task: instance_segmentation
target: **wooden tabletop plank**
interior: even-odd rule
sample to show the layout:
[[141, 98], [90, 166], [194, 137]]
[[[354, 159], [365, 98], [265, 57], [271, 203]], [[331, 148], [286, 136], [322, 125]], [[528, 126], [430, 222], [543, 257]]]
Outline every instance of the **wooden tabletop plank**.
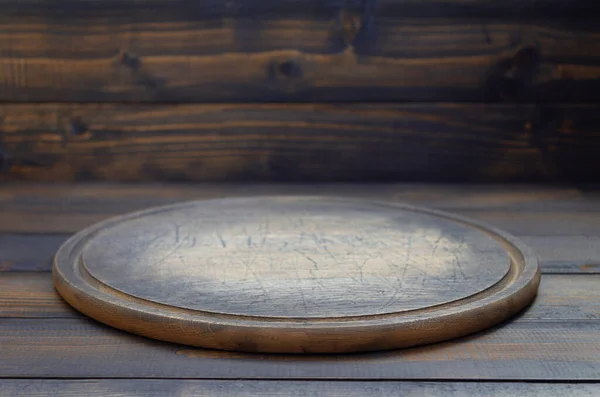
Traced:
[[585, 235], [572, 235], [568, 236], [519, 236], [528, 245], [533, 248], [540, 259], [540, 264], [542, 272], [547, 274], [554, 273], [596, 273], [600, 272], [600, 237]]
[[524, 184], [460, 184], [392, 183], [286, 183], [268, 184], [246, 183], [150, 183], [128, 184], [90, 182], [66, 183], [28, 183], [5, 183], [0, 186], [0, 208], [6, 211], [23, 212], [98, 213], [110, 216], [154, 206], [168, 205], [180, 201], [259, 195], [317, 195], [348, 196], [410, 203], [449, 211], [460, 210], [488, 210], [544, 212], [555, 211], [580, 212], [600, 212], [600, 191], [596, 186], [582, 187]]
[[131, 379], [60, 380], [44, 379], [0, 379], [0, 396], [5, 397], [36, 396], [40, 397], [53, 396], [76, 397], [76, 396], [125, 397], [147, 396], [152, 397], [198, 395], [220, 397], [264, 396], [279, 397], [312, 396], [350, 397], [367, 396], [377, 397], [410, 396], [445, 397], [512, 397], [516, 396], [539, 397], [592, 397], [600, 393], [600, 384], [581, 383], [577, 384], [555, 383], [433, 382], [405, 382], [383, 381], [377, 382], [355, 381], [336, 382], [328, 381], [245, 381], [241, 380], [221, 381], [217, 380]]
[[205, 184], [200, 185], [158, 184], [123, 185], [90, 183], [86, 184], [7, 184], [0, 187], [0, 271], [49, 271], [53, 256], [60, 245], [68, 236], [84, 227], [112, 216], [180, 201], [229, 197], [284, 194], [313, 195], [325, 195], [393, 201], [418, 205], [454, 212], [483, 221], [487, 221], [516, 235], [533, 248], [540, 257], [543, 271], [547, 273], [600, 272], [600, 217], [600, 195], [594, 190], [554, 187], [518, 186], [514, 185], [502, 186], [395, 184], [343, 184], [265, 185], [247, 184], [243, 185]]
[[299, 356], [247, 354], [205, 350], [158, 342], [112, 329], [86, 319], [1, 319], [0, 324], [0, 343], [3, 347], [0, 359], [0, 377], [102, 378], [107, 377], [238, 379], [394, 379], [437, 380], [444, 379], [467, 380], [551, 380], [555, 381], [600, 380], [600, 322], [593, 320], [556, 321], [550, 320], [528, 321], [515, 321], [489, 331], [455, 341], [406, 350], [356, 355]]
[[71, 235], [69, 234], [20, 234], [0, 233], [0, 272], [44, 271], [49, 272], [51, 269], [53, 258], [61, 244]]
[[27, 273], [5, 272], [0, 274], [0, 318], [66, 318], [81, 317], [81, 315], [62, 300], [56, 291], [53, 284], [51, 273], [34, 273], [36, 272]]
[[[532, 305], [518, 317], [518, 322], [546, 320], [600, 320], [600, 275], [557, 275], [543, 275], [537, 298]], [[50, 273], [29, 273], [5, 272], [0, 274], [0, 318], [79, 318], [82, 316], [66, 304], [55, 291]]]
[[[548, 274], [553, 273], [600, 273], [600, 236], [577, 235], [555, 236], [533, 236], [521, 235], [517, 236], [533, 249], [540, 258], [540, 265], [542, 273]], [[0, 272], [47, 272], [51, 270], [52, 262], [55, 254], [60, 246], [72, 234], [34, 234], [0, 233]]]
[[[512, 213], [505, 211], [470, 211], [454, 210], [454, 214], [466, 216], [502, 229], [514, 235], [545, 237], [572, 236], [600, 236], [600, 213], [563, 212], [535, 213], [528, 212]], [[0, 210], [0, 233], [33, 234], [47, 233], [52, 234], [71, 234], [107, 218], [106, 214], [75, 213], [70, 214], [51, 212], [11, 212]]]
[[595, 104], [459, 104], [455, 103], [321, 104], [185, 104], [171, 105], [46, 103], [42, 104], [0, 105], [4, 167], [3, 180], [54, 181], [167, 181], [291, 182], [366, 181], [493, 182], [538, 181], [548, 182], [573, 181], [595, 181], [600, 167], [597, 136], [600, 129], [600, 115]]
[[[597, 212], [573, 211], [521, 211], [515, 212], [508, 210], [453, 209], [449, 212], [473, 218], [505, 229], [515, 235], [550, 236], [573, 235], [598, 235], [600, 231], [599, 225], [600, 217]], [[75, 208], [57, 208], [46, 211], [34, 208], [17, 211], [4, 208], [0, 209], [0, 232], [25, 233], [74, 233], [87, 226], [112, 216], [119, 215], [129, 212], [127, 206], [107, 213], [94, 213], [92, 208], [79, 211]], [[135, 206], [135, 210], [150, 208], [143, 202]], [[393, 202], [399, 201], [389, 200]]]
[[595, 192], [588, 193], [569, 189], [523, 191], [487, 192], [465, 186], [460, 188], [414, 188], [410, 185], [298, 185], [294, 186], [260, 185], [201, 186], [194, 189], [173, 188], [168, 185], [144, 185], [137, 187], [99, 184], [81, 185], [9, 185], [0, 186], [0, 233], [74, 233], [85, 227], [109, 217], [150, 207], [188, 200], [228, 197], [267, 195], [326, 195], [390, 201], [419, 205], [448, 211], [486, 222], [519, 236], [537, 236], [600, 235], [600, 196]]

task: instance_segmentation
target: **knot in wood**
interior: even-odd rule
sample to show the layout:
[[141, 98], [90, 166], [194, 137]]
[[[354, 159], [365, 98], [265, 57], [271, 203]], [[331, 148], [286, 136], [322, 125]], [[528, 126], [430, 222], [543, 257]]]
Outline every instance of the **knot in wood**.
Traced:
[[139, 69], [140, 65], [140, 60], [138, 56], [134, 54], [125, 51], [121, 51], [118, 56], [118, 60], [121, 64], [134, 70], [135, 70]]
[[522, 99], [526, 94], [529, 87], [534, 84], [536, 76], [538, 72], [541, 61], [541, 54], [539, 49], [535, 46], [530, 45], [519, 48], [512, 56], [500, 60], [492, 73], [488, 83], [488, 88], [496, 99], [506, 99], [511, 100]]
[[69, 134], [72, 135], [76, 136], [80, 136], [86, 133], [88, 129], [88, 126], [79, 118], [73, 118], [69, 123]]
[[291, 60], [285, 60], [278, 63], [275, 68], [276, 75], [285, 78], [292, 78], [301, 76], [302, 72], [300, 67], [295, 61]]

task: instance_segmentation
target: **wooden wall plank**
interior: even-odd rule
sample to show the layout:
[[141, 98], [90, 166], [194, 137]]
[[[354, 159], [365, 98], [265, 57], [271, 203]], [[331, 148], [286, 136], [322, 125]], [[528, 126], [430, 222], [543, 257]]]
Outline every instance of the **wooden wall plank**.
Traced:
[[[68, 18], [74, 15], [94, 15], [100, 13], [106, 16], [124, 14], [128, 16], [127, 11], [136, 10], [142, 16], [162, 19], [195, 20], [201, 17], [207, 18], [222, 16], [224, 12], [243, 14], [271, 16], [295, 14], [295, 13], [317, 15], [338, 10], [344, 7], [362, 11], [361, 6], [365, 7], [376, 5], [378, 9], [390, 14], [398, 14], [414, 17], [454, 17], [461, 14], [472, 17], [501, 17], [513, 19], [541, 16], [550, 19], [564, 20], [573, 17], [582, 18], [600, 9], [597, 3], [584, 0], [541, 0], [523, 3], [519, 0], [462, 0], [458, 3], [445, 0], [378, 0], [375, 5], [374, 1], [350, 0], [283, 0], [276, 3], [251, 0], [235, 0], [228, 4], [213, 0], [198, 3], [185, 0], [147, 0], [141, 5], [131, 1], [107, 0], [21, 0], [18, 4], [8, 0], [1, 0], [0, 6], [7, 15], [45, 15], [60, 16]], [[162, 11], [162, 15], [155, 14]]]
[[128, 1], [90, 1], [68, 0], [57, 1], [30, 0], [18, 3], [2, 2], [0, 8], [0, 99], [9, 101], [231, 101], [466, 100], [598, 100], [600, 83], [599, 28], [586, 18], [600, 9], [594, 2], [583, 0], [572, 2], [547, 0], [540, 2], [462, 1], [454, 3], [440, 0], [419, 1], [299, 0], [273, 3], [240, 0], [202, 2], [154, 0], [139, 4]]
[[440, 380], [445, 379], [468, 380], [551, 380], [555, 381], [600, 380], [600, 337], [597, 331], [600, 324], [597, 320], [559, 321], [546, 320], [534, 321], [514, 321], [492, 330], [455, 341], [406, 350], [354, 355], [301, 356], [246, 354], [204, 350], [154, 341], [121, 332], [83, 319], [1, 319], [0, 324], [0, 344], [3, 348], [0, 358], [0, 377], [105, 378], [139, 377], [144, 378], [260, 379], [388, 379]]
[[123, 397], [147, 396], [152, 397], [197, 395], [218, 397], [265, 396], [275, 397], [316, 396], [347, 397], [370, 396], [374, 397], [415, 396], [440, 397], [512, 397], [516, 396], [539, 397], [593, 397], [600, 393], [600, 384], [534, 383], [457, 382], [398, 382], [388, 381], [376, 382], [354, 381], [339, 382], [325, 381], [243, 381], [239, 380], [223, 381], [133, 379], [127, 380], [113, 379], [93, 380], [71, 380], [7, 379], [0, 381], [0, 396], [6, 397], [35, 396], [39, 397], [54, 396], [74, 397], [78, 396]]
[[546, 105], [424, 104], [320, 104], [148, 105], [23, 104], [19, 105], [0, 105], [0, 131], [7, 172], [2, 179], [46, 181], [99, 180], [126, 181], [294, 181], [313, 182], [336, 181], [475, 181], [488, 183], [514, 181], [597, 181], [600, 159], [597, 155], [600, 132], [600, 114], [596, 105]]
[[[538, 295], [532, 306], [519, 316], [518, 321], [522, 322], [546, 320], [563, 320], [567, 321], [588, 320], [600, 320], [600, 275], [548, 275], [543, 276]], [[0, 318], [67, 318], [80, 317], [80, 314], [64, 303], [54, 289], [51, 274], [47, 273], [6, 273], [0, 273]]]

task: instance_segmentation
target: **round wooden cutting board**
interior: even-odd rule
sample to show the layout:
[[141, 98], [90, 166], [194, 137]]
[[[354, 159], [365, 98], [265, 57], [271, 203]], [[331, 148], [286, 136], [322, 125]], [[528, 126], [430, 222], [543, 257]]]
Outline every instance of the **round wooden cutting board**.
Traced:
[[397, 204], [336, 198], [302, 197], [256, 197], [190, 202], [143, 211], [108, 220], [81, 231], [66, 242], [56, 255], [53, 271], [56, 288], [69, 304], [88, 316], [113, 327], [152, 338], [208, 348], [253, 352], [326, 353], [368, 351], [414, 346], [462, 336], [497, 324], [526, 307], [536, 295], [539, 279], [537, 257], [517, 239], [497, 230], [451, 214]]

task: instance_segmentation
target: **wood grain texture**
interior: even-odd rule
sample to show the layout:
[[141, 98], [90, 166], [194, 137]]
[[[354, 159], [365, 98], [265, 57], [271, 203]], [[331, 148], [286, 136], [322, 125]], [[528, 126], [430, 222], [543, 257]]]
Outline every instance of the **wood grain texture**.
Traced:
[[[68, 18], [74, 15], [92, 15], [103, 11], [105, 15], [124, 14], [128, 17], [127, 11], [136, 10], [139, 16], [150, 17], [157, 19], [173, 18], [179, 20], [196, 20], [202, 16], [210, 18], [229, 8], [231, 13], [240, 7], [248, 14], [263, 14], [271, 10], [274, 15], [296, 12], [302, 15], [314, 15], [329, 10], [335, 10], [343, 6], [352, 7], [359, 11], [371, 11], [360, 7], [361, 3], [365, 7], [372, 6], [372, 2], [349, 1], [345, 2], [333, 0], [320, 1], [314, 0], [283, 0], [274, 4], [262, 1], [238, 0], [228, 4], [216, 1], [208, 1], [199, 3], [182, 0], [149, 0], [140, 7], [133, 3], [116, 0], [86, 0], [62, 0], [54, 2], [46, 2], [42, 0], [24, 0], [17, 5], [8, 0], [4, 0], [0, 5], [4, 6], [6, 13], [17, 15], [21, 11], [27, 11], [26, 15], [31, 15], [31, 9], [37, 13], [54, 13]], [[567, 18], [589, 16], [589, 13], [600, 10], [598, 4], [584, 0], [546, 0], [524, 3], [518, 0], [462, 0], [458, 2], [443, 0], [378, 0], [377, 8], [390, 13], [400, 13], [412, 17], [428, 16], [432, 17], [457, 16], [462, 12], [469, 16], [492, 16], [512, 18], [542, 16], [551, 20], [563, 20]], [[161, 11], [163, 15], [156, 15], [156, 11]], [[80, 7], [83, 2], [87, 7]]]
[[[75, 265], [103, 284], [141, 299], [179, 308], [237, 316], [310, 320], [391, 314], [442, 305], [487, 290], [505, 278], [512, 268], [510, 254], [502, 239], [493, 232], [440, 215], [415, 209], [366, 201], [317, 197], [280, 197], [212, 200], [170, 206], [141, 216], [127, 216], [97, 229], [99, 233], [79, 237], [86, 247], [78, 251], [81, 262]], [[63, 251], [57, 257], [56, 268], [72, 267], [76, 257]], [[523, 261], [517, 255], [514, 260], [520, 267]]]
[[[581, 235], [594, 237], [600, 235], [600, 213], [572, 212], [552, 212], [542, 213], [528, 212], [492, 211], [467, 211], [457, 210], [453, 213], [471, 217], [477, 220], [491, 224], [513, 234], [525, 236], [551, 237], [566, 236]], [[106, 214], [80, 213], [71, 214], [43, 212], [8, 212], [0, 210], [0, 233], [74, 233], [83, 228], [108, 218]]]
[[596, 105], [384, 104], [343, 104], [151, 105], [23, 104], [19, 105], [0, 105], [0, 130], [6, 170], [2, 180], [58, 181], [89, 180], [122, 181], [290, 181], [294, 182], [355, 181], [475, 181], [488, 183], [514, 181], [596, 181], [600, 166], [597, 154], [600, 132], [600, 114]]
[[[518, 316], [518, 322], [545, 320], [562, 320], [566, 321], [575, 320], [600, 320], [600, 289], [596, 287], [600, 284], [600, 275], [579, 275], [547, 274], [542, 276], [538, 295], [531, 306]], [[33, 272], [29, 273], [0, 273], [0, 317], [7, 318], [81, 318], [82, 316], [63, 301], [57, 293], [53, 285], [51, 276], [48, 272], [40, 273]]]
[[311, 355], [303, 356], [247, 354], [195, 349], [179, 345], [155, 342], [144, 338], [123, 333], [84, 319], [1, 319], [0, 324], [0, 343], [2, 350], [0, 357], [0, 377], [105, 378], [173, 378], [231, 379], [391, 379], [438, 380], [446, 379], [467, 380], [550, 380], [555, 381], [598, 380], [600, 371], [600, 340], [597, 333], [599, 322], [593, 320], [512, 322], [490, 331], [456, 341], [391, 352], [350, 355]]
[[167, 205], [182, 201], [260, 195], [318, 195], [345, 196], [402, 202], [450, 211], [478, 211], [485, 210], [528, 211], [537, 213], [550, 212], [576, 212], [591, 213], [600, 211], [600, 186], [586, 186], [522, 184], [460, 184], [388, 183], [343, 183], [313, 184], [281, 183], [271, 184], [241, 183], [237, 184], [217, 183], [190, 184], [186, 183], [145, 183], [131, 184], [109, 183], [28, 183], [5, 183], [0, 186], [0, 209], [15, 212], [60, 212], [66, 214], [99, 214], [111, 216], [139, 210], [148, 207]]
[[599, 28], [585, 17], [599, 10], [593, 2], [582, 0], [567, 4], [564, 0], [536, 2], [462, 1], [455, 4], [447, 1], [371, 1], [311, 0], [281, 1], [276, 5], [245, 0], [231, 0], [227, 2], [149, 1], [135, 7], [131, 2], [93, 1], [62, 0], [51, 4], [45, 1], [31, 0], [16, 5], [6, 2], [0, 5], [2, 20], [0, 34], [0, 99], [11, 101], [243, 101], [451, 100], [598, 100], [600, 69], [598, 50]]
[[600, 272], [600, 237], [587, 235], [572, 235], [570, 236], [521, 236], [520, 238], [527, 244], [534, 249], [540, 257], [542, 271], [547, 274], [554, 273], [596, 273]]
[[343, 353], [403, 348], [456, 338], [496, 325], [523, 310], [536, 295], [540, 277], [537, 257], [531, 249], [512, 236], [466, 218], [418, 207], [343, 198], [281, 196], [197, 201], [130, 214], [103, 222], [79, 233], [58, 250], [52, 272], [58, 293], [73, 307], [92, 318], [119, 329], [152, 338], [194, 346], [235, 351], [281, 353]]
[[99, 221], [129, 212], [191, 200], [263, 195], [325, 195], [383, 200], [420, 205], [452, 212], [490, 222], [518, 236], [534, 249], [541, 259], [542, 272], [583, 272], [592, 273], [600, 271], [600, 238], [597, 232], [596, 213], [600, 212], [600, 195], [594, 190], [560, 187], [512, 185], [489, 186], [465, 185], [381, 184], [327, 184], [278, 185], [152, 184], [124, 185], [79, 183], [75, 184], [6, 184], [0, 187], [0, 255], [0, 271], [49, 271], [54, 253], [70, 234]]
[[[543, 212], [516, 212], [497, 210], [454, 210], [453, 213], [470, 217], [480, 221], [486, 222], [516, 235], [529, 236], [570, 236], [577, 235], [600, 236], [600, 214], [595, 212], [567, 211]], [[10, 212], [0, 210], [0, 232], [9, 233], [74, 233], [85, 227], [106, 219], [110, 215], [117, 215], [122, 212], [107, 214], [90, 213], [85, 210], [81, 212], [70, 212], [68, 208], [58, 212], [35, 211], [28, 211]]]
[[[534, 250], [540, 258], [540, 268], [542, 273], [547, 274], [566, 273], [600, 273], [600, 236], [581, 236], [577, 235], [555, 236], [530, 236], [522, 235], [518, 237]], [[62, 243], [66, 241], [70, 234], [24, 234], [2, 233], [0, 237], [0, 272], [47, 272], [51, 270], [52, 261], [56, 252]]]
[[49, 271], [52, 265], [52, 261], [56, 252], [60, 246], [70, 235], [32, 234], [10, 234], [2, 233], [0, 236], [0, 272], [41, 271]]
[[46, 318], [67, 318], [80, 317], [81, 315], [62, 300], [56, 291], [53, 284], [49, 273], [19, 273], [4, 273], [0, 274], [0, 317]]
[[307, 396], [356, 397], [361, 396], [386, 397], [399, 396], [456, 397], [513, 397], [518, 395], [530, 397], [593, 397], [600, 393], [600, 384], [536, 383], [450, 382], [404, 382], [382, 381], [378, 382], [352, 381], [341, 382], [323, 381], [250, 381], [234, 380], [230, 381], [166, 380], [145, 380], [137, 379], [123, 380], [115, 379], [89, 380], [63, 380], [7, 379], [0, 381], [0, 396], [5, 397], [35, 396], [39, 397], [52, 396], [77, 397], [77, 396], [126, 397], [146, 396], [151, 397], [199, 395], [200, 396], [229, 397], [254, 396], [283, 397]]

